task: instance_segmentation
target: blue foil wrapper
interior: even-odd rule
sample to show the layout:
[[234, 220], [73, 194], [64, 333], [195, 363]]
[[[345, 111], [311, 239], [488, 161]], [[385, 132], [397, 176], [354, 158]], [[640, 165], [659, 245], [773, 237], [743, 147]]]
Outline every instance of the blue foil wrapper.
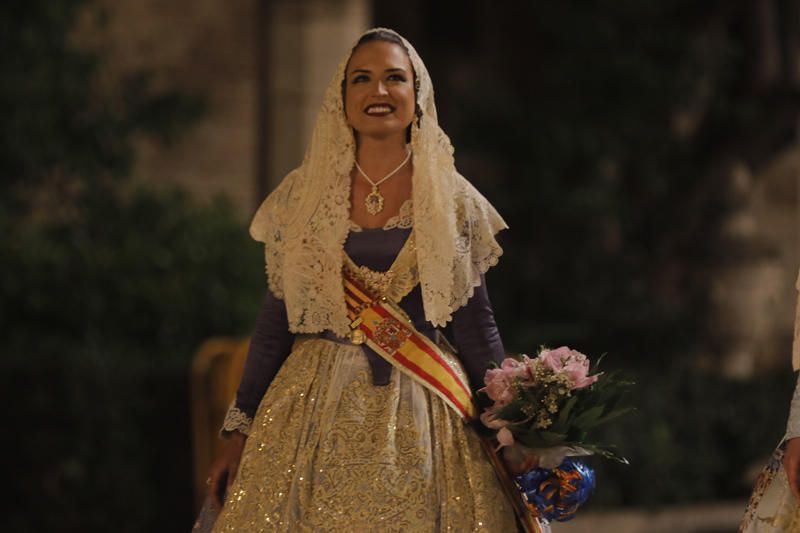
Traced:
[[515, 478], [519, 490], [523, 493], [525, 500], [535, 515], [549, 521], [558, 521], [563, 522], [572, 519], [580, 506], [587, 501], [595, 486], [595, 472], [584, 463], [566, 458], [559, 466], [554, 469], [535, 468]]

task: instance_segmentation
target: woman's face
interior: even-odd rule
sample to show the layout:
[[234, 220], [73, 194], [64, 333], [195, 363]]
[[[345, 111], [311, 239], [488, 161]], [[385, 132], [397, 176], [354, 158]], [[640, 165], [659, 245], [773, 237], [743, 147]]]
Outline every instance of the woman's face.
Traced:
[[403, 47], [394, 43], [377, 40], [359, 45], [351, 56], [345, 75], [345, 111], [348, 122], [358, 134], [379, 138], [385, 138], [397, 135], [404, 136], [407, 128], [412, 122], [415, 112], [415, 96], [413, 72], [409, 58]]

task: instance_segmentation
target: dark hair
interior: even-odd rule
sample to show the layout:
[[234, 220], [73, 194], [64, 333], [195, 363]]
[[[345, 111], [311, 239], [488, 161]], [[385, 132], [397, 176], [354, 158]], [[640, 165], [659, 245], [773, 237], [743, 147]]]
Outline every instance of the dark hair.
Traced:
[[408, 54], [408, 52], [401, 38], [395, 33], [382, 29], [378, 29], [362, 35], [354, 47], [353, 51], [361, 45], [368, 42], [377, 41], [382, 41], [389, 42], [400, 45]]
[[[369, 42], [378, 41], [383, 41], [398, 45], [403, 48], [409, 58], [410, 63], [410, 54], [403, 41], [397, 34], [381, 29], [380, 29], [363, 34], [351, 50], [350, 57], [362, 45]], [[412, 63], [411, 65], [415, 96], [415, 116], [418, 123], [423, 114], [421, 109], [417, 101], [418, 97], [419, 83]], [[342, 105], [344, 109], [346, 95], [347, 69], [349, 65], [349, 57], [345, 67], [344, 76], [341, 83]], [[410, 142], [411, 127], [409, 126], [407, 134], [407, 142]]]

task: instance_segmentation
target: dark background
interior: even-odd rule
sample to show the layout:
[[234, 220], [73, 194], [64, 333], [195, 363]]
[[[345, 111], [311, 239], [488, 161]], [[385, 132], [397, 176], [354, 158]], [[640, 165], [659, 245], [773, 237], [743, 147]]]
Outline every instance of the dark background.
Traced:
[[[587, 0], [580, 2], [409, 1], [373, 4], [374, 24], [396, 28], [416, 46], [434, 78], [441, 122], [454, 142], [459, 167], [494, 204], [513, 228], [501, 236], [506, 255], [487, 277], [501, 330], [509, 351], [533, 351], [540, 345], [571, 345], [592, 356], [607, 352], [606, 368], [620, 368], [639, 383], [631, 401], [639, 411], [601, 435], [631, 460], [629, 468], [592, 460], [602, 485], [589, 508], [648, 507], [746, 498], [752, 481], [744, 471], [764, 458], [782, 435], [794, 380], [788, 368], [791, 331], [785, 334], [786, 366], [738, 380], [720, 372], [729, 343], [712, 325], [710, 285], [716, 271], [728, 262], [772, 254], [757, 242], [734, 241], [719, 229], [740, 200], [730, 182], [731, 160], [757, 167], [793, 143], [800, 109], [800, 86], [787, 61], [773, 75], [762, 70], [754, 15], [758, 2], [675, 0]], [[204, 119], [204, 95], [151, 85], [146, 71], [125, 81], [124, 89], [112, 95], [100, 93], [92, 81], [103, 65], [103, 53], [80, 51], [68, 43], [82, 0], [5, 1], [0, 8], [0, 110], [0, 286], [3, 351], [0, 361], [0, 397], [6, 408], [4, 473], [12, 489], [0, 505], [3, 531], [187, 531], [193, 519], [188, 371], [193, 353], [205, 338], [249, 333], [264, 288], [262, 251], [247, 235], [247, 217], [223, 198], [201, 204], [184, 190], [156, 190], [130, 182], [135, 136], [147, 136], [166, 147]], [[800, 23], [797, 1], [779, 1], [774, 31], [788, 54]], [[691, 128], [676, 127], [676, 116], [689, 116]]]

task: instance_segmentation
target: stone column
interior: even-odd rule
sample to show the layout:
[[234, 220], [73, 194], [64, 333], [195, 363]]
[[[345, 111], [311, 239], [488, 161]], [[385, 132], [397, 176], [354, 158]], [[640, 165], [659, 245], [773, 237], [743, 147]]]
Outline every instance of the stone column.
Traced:
[[716, 274], [711, 288], [715, 311], [711, 323], [724, 344], [725, 355], [721, 369], [727, 376], [745, 378], [755, 373], [774, 370], [789, 371], [791, 356], [791, 340], [794, 326], [795, 282], [800, 261], [800, 144], [788, 147], [754, 175], [744, 165], [734, 171], [734, 182], [742, 200], [742, 206], [728, 218], [722, 232], [735, 243], [728, 260]]
[[266, 28], [269, 53], [266, 87], [260, 89], [259, 98], [266, 98], [270, 123], [264, 132], [264, 137], [258, 140], [259, 149], [266, 150], [270, 160], [265, 164], [266, 176], [258, 176], [258, 180], [267, 180], [267, 190], [274, 188], [286, 174], [300, 163], [310, 138], [325, 89], [331, 80], [338, 63], [361, 33], [368, 27], [371, 18], [369, 3], [365, 0], [276, 0], [270, 3]]

